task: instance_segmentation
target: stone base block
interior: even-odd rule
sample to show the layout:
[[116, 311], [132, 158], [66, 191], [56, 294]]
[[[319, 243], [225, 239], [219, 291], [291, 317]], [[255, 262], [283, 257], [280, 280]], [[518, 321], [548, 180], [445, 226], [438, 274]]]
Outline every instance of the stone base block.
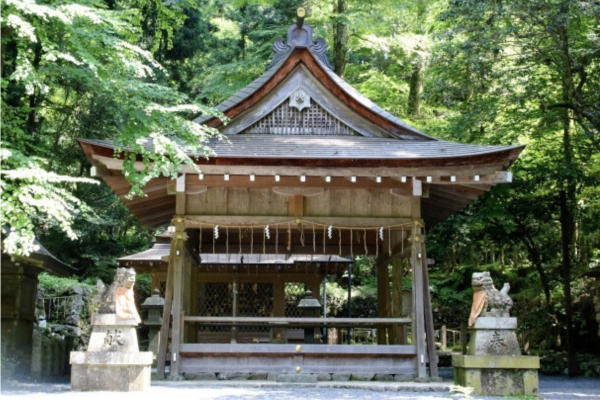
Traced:
[[122, 392], [137, 391], [142, 391], [150, 386], [151, 367], [153, 356], [152, 352], [123, 353], [111, 352], [71, 352], [71, 391], [118, 391]]
[[501, 396], [522, 395], [537, 396], [539, 392], [538, 370], [539, 366], [539, 357], [527, 356], [482, 356], [454, 355], [452, 361], [454, 369], [455, 384], [474, 388], [474, 394]]
[[286, 383], [318, 383], [318, 376], [310, 374], [280, 374], [277, 379], [277, 382]]

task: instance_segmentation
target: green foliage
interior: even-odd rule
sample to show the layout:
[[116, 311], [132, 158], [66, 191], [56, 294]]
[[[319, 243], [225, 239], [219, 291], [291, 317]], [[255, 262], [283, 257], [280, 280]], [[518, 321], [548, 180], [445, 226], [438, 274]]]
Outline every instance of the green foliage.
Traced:
[[94, 284], [82, 282], [75, 278], [59, 277], [43, 272], [38, 276], [39, 288], [42, 289], [45, 297], [54, 297], [64, 295], [72, 287], [77, 286], [82, 288], [87, 294], [89, 296], [97, 292], [96, 287]]
[[[167, 72], [148, 51], [136, 44], [139, 39], [137, 9], [107, 9], [92, 1], [85, 1], [55, 4], [39, 4], [34, 1], [6, 0], [2, 8], [2, 182], [2, 219], [13, 228], [3, 244], [3, 250], [18, 254], [30, 254], [35, 226], [45, 225], [59, 228], [72, 239], [78, 238], [72, 227], [75, 219], [91, 211], [72, 193], [78, 186], [96, 182], [71, 176], [83, 175], [82, 155], [78, 154], [80, 165], [67, 158], [76, 146], [74, 140], [78, 136], [91, 137], [85, 126], [93, 119], [101, 117], [103, 122], [97, 131], [100, 137], [116, 136], [117, 151], [125, 152], [124, 172], [132, 186], [131, 194], [142, 194], [141, 189], [150, 179], [160, 176], [175, 177], [183, 165], [193, 165], [193, 160], [186, 154], [208, 154], [205, 141], [216, 131], [191, 122], [188, 116], [215, 112], [197, 103], [191, 103], [186, 96], [158, 82]], [[183, 20], [161, 4], [153, 3], [157, 7], [159, 31], [164, 32], [169, 43], [170, 31]], [[138, 172], [133, 166], [136, 157], [141, 157], [145, 168]], [[64, 146], [70, 150], [65, 155], [60, 152]]]

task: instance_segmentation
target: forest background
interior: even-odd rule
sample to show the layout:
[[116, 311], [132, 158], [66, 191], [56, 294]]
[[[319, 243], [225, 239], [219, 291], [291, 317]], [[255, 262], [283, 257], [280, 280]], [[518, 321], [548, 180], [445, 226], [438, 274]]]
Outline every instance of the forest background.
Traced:
[[[546, 356], [546, 371], [592, 372], [593, 354], [600, 354], [599, 332], [593, 302], [593, 273], [600, 271], [600, 2], [577, 0], [379, 0], [234, 0], [2, 0], [2, 118], [1, 169], [3, 252], [26, 253], [34, 249], [33, 236], [59, 258], [79, 269], [78, 281], [112, 280], [117, 258], [149, 247], [156, 232], [140, 225], [108, 187], [88, 178], [90, 166], [75, 138], [117, 139], [119, 145], [141, 153], [149, 168], [141, 173], [126, 168], [135, 195], [151, 177], [176, 175], [176, 165], [189, 161], [182, 149], [203, 150], [202, 139], [216, 132], [189, 122], [192, 115], [215, 112], [211, 108], [263, 73], [272, 56], [271, 44], [294, 22], [297, 7], [306, 7], [308, 25], [331, 46], [328, 52], [336, 73], [390, 113], [440, 139], [479, 144], [523, 144], [527, 146], [513, 168], [514, 183], [495, 187], [473, 204], [427, 232], [430, 257], [437, 261], [430, 271], [435, 324], [456, 327], [466, 320], [471, 302], [470, 276], [473, 271], [489, 270], [497, 283], [510, 282], [521, 332], [526, 332], [530, 350]], [[354, 316], [367, 316], [375, 311], [375, 271], [369, 258], [357, 259], [353, 295]], [[336, 312], [345, 312], [344, 280], [329, 285]], [[149, 136], [161, 154], [148, 153], [138, 140]], [[148, 279], [142, 276], [138, 286], [149, 295]], [[182, 138], [184, 149], [174, 143], [173, 131]], [[45, 285], [46, 290], [58, 291], [61, 285]]]

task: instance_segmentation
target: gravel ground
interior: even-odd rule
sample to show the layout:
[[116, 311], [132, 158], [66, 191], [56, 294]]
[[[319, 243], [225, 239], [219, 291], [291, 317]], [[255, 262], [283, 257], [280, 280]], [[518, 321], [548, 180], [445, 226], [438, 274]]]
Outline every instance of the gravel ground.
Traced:
[[[14, 396], [16, 400], [40, 399], [57, 400], [83, 399], [88, 400], [105, 400], [111, 396], [118, 396], [118, 399], [160, 399], [167, 400], [171, 398], [179, 400], [187, 399], [208, 400], [235, 399], [272, 400], [323, 399], [327, 400], [344, 399], [389, 399], [408, 398], [421, 400], [439, 398], [453, 398], [448, 392], [424, 392], [428, 389], [426, 384], [416, 389], [414, 383], [408, 388], [412, 391], [406, 391], [401, 387], [383, 382], [358, 382], [356, 388], [343, 388], [309, 387], [296, 384], [278, 385], [272, 382], [247, 381], [213, 382], [182, 381], [178, 382], [161, 381], [152, 383], [151, 389], [143, 393], [71, 392], [69, 383], [22, 383], [10, 385], [4, 384], [1, 389], [2, 396]], [[587, 400], [600, 399], [600, 379], [577, 377], [577, 378], [540, 376], [540, 397], [546, 399], [568, 399]], [[441, 374], [447, 379], [452, 373], [451, 369], [444, 369]], [[475, 397], [479, 399], [491, 400], [493, 397]]]

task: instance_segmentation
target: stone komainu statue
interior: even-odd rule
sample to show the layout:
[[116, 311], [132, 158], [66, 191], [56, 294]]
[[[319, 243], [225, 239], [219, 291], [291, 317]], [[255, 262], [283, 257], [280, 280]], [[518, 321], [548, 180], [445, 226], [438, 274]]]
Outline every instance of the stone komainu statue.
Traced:
[[507, 296], [510, 289], [509, 283], [505, 283], [500, 292], [495, 287], [489, 272], [482, 272], [480, 273], [473, 273], [472, 278], [472, 284], [474, 291], [473, 298], [473, 302], [469, 319], [469, 326], [473, 326], [478, 315], [484, 316], [507, 317], [514, 302]]
[[133, 268], [118, 268], [113, 282], [106, 288], [102, 282], [98, 281], [97, 285], [99, 292], [96, 297], [100, 314], [116, 314], [118, 320], [134, 320], [139, 324], [141, 320], [135, 304], [133, 289], [136, 273]]

